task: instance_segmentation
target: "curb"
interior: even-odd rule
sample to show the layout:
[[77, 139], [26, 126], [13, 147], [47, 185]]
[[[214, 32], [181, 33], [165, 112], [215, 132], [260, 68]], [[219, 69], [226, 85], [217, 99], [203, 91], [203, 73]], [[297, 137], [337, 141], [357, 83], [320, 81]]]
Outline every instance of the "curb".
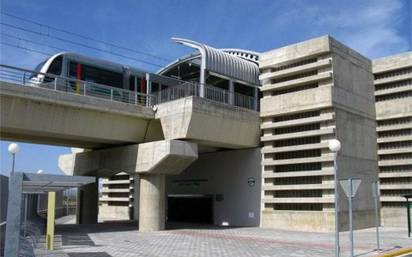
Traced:
[[399, 256], [403, 254], [412, 253], [412, 248], [403, 248], [398, 250], [392, 251], [391, 252], [381, 255], [376, 256], [378, 257], [394, 257]]

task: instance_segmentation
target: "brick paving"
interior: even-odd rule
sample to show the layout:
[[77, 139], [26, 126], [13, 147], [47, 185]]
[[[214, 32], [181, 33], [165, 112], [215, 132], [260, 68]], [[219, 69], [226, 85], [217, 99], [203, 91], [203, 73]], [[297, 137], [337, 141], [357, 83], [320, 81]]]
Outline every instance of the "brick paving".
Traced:
[[[286, 256], [299, 257], [312, 256], [329, 257], [334, 255], [334, 235], [330, 233], [319, 233], [288, 231], [258, 228], [229, 228], [198, 226], [194, 227], [180, 224], [169, 225], [167, 231], [141, 233], [137, 231], [137, 223], [113, 223], [93, 225], [59, 225], [56, 229], [56, 251], [50, 252], [40, 249], [36, 250], [36, 257], [78, 257], [82, 256], [99, 257], [135, 257], [139, 256], [150, 257], [160, 256], [173, 257], [191, 256], [196, 257], [232, 257], [236, 256], [243, 257], [282, 257]], [[406, 230], [395, 228], [381, 228], [381, 246], [387, 251], [402, 247], [412, 247], [412, 239], [407, 237]], [[359, 256], [377, 256], [374, 228], [355, 232], [355, 253]], [[344, 232], [341, 236], [342, 256], [349, 256], [348, 233]]]

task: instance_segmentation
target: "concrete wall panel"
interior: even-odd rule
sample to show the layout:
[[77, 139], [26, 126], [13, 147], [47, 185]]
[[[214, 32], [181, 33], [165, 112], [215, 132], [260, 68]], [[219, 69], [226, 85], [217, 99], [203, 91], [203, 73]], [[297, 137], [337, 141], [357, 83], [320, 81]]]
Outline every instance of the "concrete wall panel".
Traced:
[[[232, 226], [259, 226], [260, 219], [261, 175], [261, 161], [260, 148], [252, 148], [254, 149], [239, 150], [202, 154], [200, 155], [198, 160], [187, 169], [177, 176], [171, 176], [167, 177], [167, 194], [201, 194], [214, 196], [214, 223], [219, 226], [223, 222], [227, 222]], [[248, 181], [249, 178], [254, 178], [255, 182], [254, 186], [249, 186]], [[190, 183], [190, 181], [202, 180], [199, 182]], [[216, 199], [216, 196], [221, 199], [221, 201]]]

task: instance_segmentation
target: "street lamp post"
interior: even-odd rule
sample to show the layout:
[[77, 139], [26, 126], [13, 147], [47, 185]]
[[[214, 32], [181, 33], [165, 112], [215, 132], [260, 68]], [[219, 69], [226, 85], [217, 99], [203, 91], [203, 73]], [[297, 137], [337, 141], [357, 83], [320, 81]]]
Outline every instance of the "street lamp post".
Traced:
[[337, 155], [341, 147], [341, 142], [336, 139], [334, 139], [329, 141], [329, 149], [333, 152], [334, 162], [334, 182], [335, 194], [334, 192], [335, 198], [335, 249], [335, 256], [338, 257], [340, 256], [339, 235], [339, 200], [338, 185], [337, 170], [338, 172], [337, 161]]
[[9, 152], [12, 156], [12, 167], [11, 174], [15, 173], [14, 172], [15, 166], [15, 155], [19, 152], [20, 148], [18, 144], [16, 143], [12, 143], [8, 146], [8, 150]]

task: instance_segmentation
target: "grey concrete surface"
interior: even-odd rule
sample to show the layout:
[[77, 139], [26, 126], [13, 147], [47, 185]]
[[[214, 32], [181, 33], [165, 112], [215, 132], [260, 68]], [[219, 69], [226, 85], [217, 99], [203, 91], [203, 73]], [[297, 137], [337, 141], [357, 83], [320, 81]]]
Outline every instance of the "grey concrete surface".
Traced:
[[176, 196], [193, 195], [213, 196], [213, 221], [215, 225], [220, 225], [225, 222], [232, 226], [259, 226], [260, 220], [262, 179], [261, 174], [261, 159], [260, 148], [238, 150], [224, 151], [214, 153], [210, 153], [200, 154], [198, 159], [193, 164], [180, 174], [176, 176], [167, 176], [167, 194]]
[[180, 173], [196, 160], [198, 157], [198, 149], [196, 144], [177, 140], [164, 140], [160, 141], [156, 141], [147, 143], [139, 144], [136, 165], [136, 172], [139, 173], [163, 174], [170, 175], [176, 175]]
[[188, 97], [164, 103], [157, 105], [158, 109], [156, 113], [156, 119], [160, 119], [165, 139], [186, 139], [201, 145], [211, 147], [222, 147], [232, 149], [239, 149], [251, 147], [255, 147], [259, 145], [259, 113], [255, 111], [228, 105], [212, 101], [198, 97]]
[[21, 242], [20, 241], [20, 234], [21, 224], [23, 221], [23, 215], [22, 211], [23, 201], [23, 173], [14, 173], [9, 179], [9, 194], [7, 212], [7, 220], [5, 242], [5, 248], [4, 252], [5, 256], [10, 257], [18, 257]]
[[140, 183], [139, 216], [139, 230], [143, 232], [163, 230], [165, 228], [166, 216], [166, 193], [165, 176], [167, 175], [161, 174], [156, 174], [144, 173], [140, 175]]
[[5, 175], [0, 175], [0, 256], [4, 256], [4, 248], [5, 240], [6, 224], [7, 214], [8, 186], [9, 182], [8, 177], [4, 176]]
[[[81, 227], [70, 225], [56, 227], [56, 251], [50, 252], [40, 249], [36, 251], [36, 257], [65, 257], [72, 256], [76, 253], [91, 257], [109, 256], [114, 257], [164, 257], [182, 257], [186, 256], [219, 257], [284, 257], [288, 256], [299, 257], [330, 257], [334, 255], [334, 238], [332, 233], [318, 233], [280, 230], [256, 228], [222, 228], [181, 224], [169, 224], [169, 231], [138, 233], [136, 224], [113, 223]], [[386, 252], [403, 247], [412, 247], [412, 240], [406, 237], [406, 231], [398, 228], [383, 228], [381, 235], [382, 249]], [[355, 256], [378, 256], [378, 252], [374, 251], [376, 247], [374, 229], [355, 231]], [[349, 256], [349, 242], [348, 233], [341, 233], [341, 243], [342, 249], [341, 256]]]
[[85, 185], [78, 188], [77, 207], [77, 224], [96, 224], [98, 221], [98, 183], [96, 177], [96, 182]]
[[[335, 227], [334, 216], [334, 208], [335, 194], [339, 197], [339, 205], [343, 213], [348, 209], [347, 199], [342, 189], [334, 188], [333, 156], [327, 145], [332, 138], [340, 140], [342, 147], [337, 158], [339, 168], [337, 179], [361, 178], [363, 182], [357, 194], [354, 205], [355, 227], [360, 228], [373, 226], [372, 182], [377, 181], [377, 157], [374, 91], [371, 61], [327, 35], [273, 50], [261, 54], [259, 62], [261, 71], [262, 93], [261, 105], [263, 154], [264, 191], [262, 217], [262, 226], [266, 227], [315, 231], [333, 231]], [[341, 213], [340, 230], [348, 229], [346, 216]]]
[[8, 188], [9, 180], [7, 176], [1, 175], [0, 176], [0, 223], [6, 221], [7, 213], [7, 208], [8, 192]]
[[405, 200], [403, 195], [408, 194], [412, 194], [412, 86], [412, 51], [399, 54], [377, 59], [373, 61], [373, 71], [375, 74], [375, 88], [377, 119], [378, 124], [377, 128], [379, 151], [379, 172], [381, 186], [382, 218], [383, 225], [405, 227], [407, 223], [404, 204]]
[[1, 134], [1, 139], [47, 144], [63, 145], [72, 147], [91, 148], [105, 147], [111, 145], [141, 142], [145, 140], [147, 130], [150, 125], [149, 121], [154, 119], [154, 113], [151, 108], [135, 105], [129, 105], [97, 98], [87, 97], [35, 87], [26, 87], [0, 82], [0, 88], [1, 118], [0, 122]]
[[114, 147], [110, 148], [69, 154], [61, 155], [59, 157], [58, 164], [60, 169], [67, 175], [89, 175], [103, 177], [110, 177], [120, 172], [135, 173], [136, 169], [136, 164], [138, 152], [138, 144], [133, 144], [131, 145]]
[[[92, 149], [111, 146], [145, 142], [166, 139], [188, 139], [194, 142], [202, 142], [204, 146], [213, 147], [243, 148], [257, 146], [259, 142], [259, 117], [258, 112], [220, 103], [197, 97], [188, 97], [157, 105], [157, 113], [152, 108], [136, 105], [127, 104], [74, 94], [69, 94], [36, 87], [20, 86], [1, 81], [0, 85], [1, 119], [0, 126], [2, 139], [47, 144], [60, 145]], [[221, 133], [225, 131], [231, 131], [231, 133]]]

